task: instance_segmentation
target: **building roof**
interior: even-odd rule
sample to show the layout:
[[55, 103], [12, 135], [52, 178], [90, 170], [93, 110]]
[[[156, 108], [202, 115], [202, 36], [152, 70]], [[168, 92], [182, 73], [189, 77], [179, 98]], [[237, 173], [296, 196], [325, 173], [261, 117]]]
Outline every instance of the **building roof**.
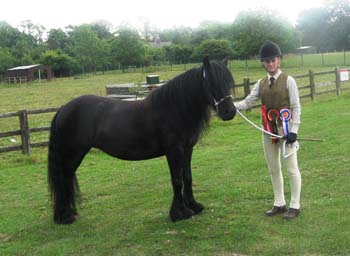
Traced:
[[302, 46], [298, 48], [295, 49], [299, 50], [303, 50], [312, 48], [312, 46]]
[[41, 64], [33, 64], [35, 65], [20, 66], [9, 69], [8, 70], [8, 71], [17, 70], [23, 70], [30, 69], [36, 67], [41, 66]]

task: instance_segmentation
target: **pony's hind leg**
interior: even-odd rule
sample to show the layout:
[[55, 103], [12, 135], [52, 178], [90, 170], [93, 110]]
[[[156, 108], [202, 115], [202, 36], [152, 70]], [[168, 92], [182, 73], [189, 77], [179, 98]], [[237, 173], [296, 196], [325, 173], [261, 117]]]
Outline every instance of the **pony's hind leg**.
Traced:
[[49, 181], [51, 193], [53, 204], [54, 218], [54, 222], [58, 224], [69, 224], [73, 223], [76, 219], [77, 215], [76, 203], [76, 199], [79, 198], [79, 188], [76, 176], [76, 170], [87, 152], [87, 150], [76, 152], [78, 151], [66, 150], [63, 152], [49, 152], [56, 155], [53, 160], [49, 158]]
[[191, 148], [186, 148], [184, 154], [184, 160], [185, 162], [183, 175], [184, 189], [183, 195], [184, 199], [185, 205], [192, 210], [196, 214], [198, 214], [204, 211], [204, 206], [196, 201], [194, 198], [193, 194], [192, 185], [192, 180], [191, 161], [192, 157], [193, 147], [189, 147]]

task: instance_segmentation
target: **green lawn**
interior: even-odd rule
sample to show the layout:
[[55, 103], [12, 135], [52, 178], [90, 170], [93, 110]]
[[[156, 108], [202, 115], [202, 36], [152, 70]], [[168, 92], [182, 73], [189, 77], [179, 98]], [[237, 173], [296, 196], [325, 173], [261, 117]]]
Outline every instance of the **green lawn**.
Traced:
[[[283, 221], [281, 217], [267, 218], [263, 213], [272, 206], [272, 187], [262, 151], [261, 134], [238, 116], [233, 121], [223, 122], [213, 118], [210, 128], [195, 149], [192, 162], [195, 197], [207, 207], [205, 213], [189, 220], [173, 223], [169, 220], [168, 213], [172, 196], [169, 171], [164, 157], [147, 161], [129, 162], [116, 159], [93, 149], [84, 160], [78, 171], [78, 177], [83, 197], [79, 219], [74, 225], [60, 226], [53, 224], [48, 198], [46, 168], [47, 149], [34, 148], [31, 156], [23, 156], [19, 151], [0, 155], [0, 255], [279, 255], [283, 254], [298, 255], [350, 255], [350, 162], [349, 158], [350, 140], [348, 129], [350, 122], [350, 93], [346, 90], [341, 97], [328, 95], [316, 98], [315, 102], [303, 101], [302, 120], [300, 136], [326, 139], [326, 142], [300, 142], [299, 161], [303, 181], [302, 194], [302, 214], [297, 220]], [[13, 111], [23, 108], [32, 109], [59, 105], [76, 95], [87, 93], [104, 94], [104, 84], [130, 81], [140, 79], [141, 74], [89, 77], [77, 80], [66, 79], [40, 84], [0, 86], [1, 108], [0, 112]], [[246, 113], [255, 123], [259, 123], [259, 114], [257, 110]], [[174, 76], [174, 72], [162, 72], [161, 79]], [[290, 196], [289, 181], [286, 176], [286, 199]], [[1, 122], [1, 132], [6, 124]]]

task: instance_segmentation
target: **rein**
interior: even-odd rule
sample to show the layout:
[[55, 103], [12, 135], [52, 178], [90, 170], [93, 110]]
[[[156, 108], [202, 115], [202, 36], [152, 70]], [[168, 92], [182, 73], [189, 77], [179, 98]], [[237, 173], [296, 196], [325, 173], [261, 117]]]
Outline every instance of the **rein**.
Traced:
[[259, 130], [268, 135], [272, 136], [274, 138], [282, 139], [283, 137], [284, 136], [277, 135], [265, 130], [265, 129], [262, 128], [258, 126], [250, 120], [242, 113], [236, 108], [236, 112], [246, 121], [254, 127]]
[[[287, 145], [285, 140], [283, 143], [283, 156], [285, 159], [294, 154], [299, 150], [299, 145], [298, 141], [297, 141], [291, 145]], [[255, 124], [250, 120], [242, 113], [236, 108], [236, 112], [245, 120], [254, 127], [259, 130], [266, 134], [271, 136], [275, 138], [281, 139], [284, 137], [279, 135], [271, 133], [260, 127]], [[287, 154], [286, 153], [286, 147], [294, 146], [294, 150], [291, 153]]]

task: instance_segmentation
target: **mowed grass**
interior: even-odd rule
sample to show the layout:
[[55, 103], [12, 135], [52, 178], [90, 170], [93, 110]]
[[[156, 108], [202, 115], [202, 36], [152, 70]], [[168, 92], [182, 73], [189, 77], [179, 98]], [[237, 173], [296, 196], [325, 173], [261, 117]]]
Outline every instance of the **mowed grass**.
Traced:
[[[350, 91], [345, 91], [340, 98], [330, 94], [316, 98], [315, 102], [303, 101], [302, 126], [299, 136], [326, 139], [326, 142], [300, 142], [299, 161], [303, 181], [302, 194], [302, 214], [297, 220], [283, 221], [281, 217], [268, 218], [263, 215], [264, 211], [271, 207], [273, 198], [272, 189], [261, 146], [261, 134], [239, 117], [225, 123], [214, 118], [209, 129], [195, 148], [192, 164], [195, 197], [206, 206], [206, 212], [189, 220], [173, 223], [169, 220], [168, 213], [172, 197], [169, 171], [164, 157], [146, 161], [130, 162], [115, 159], [97, 150], [91, 150], [77, 171], [83, 197], [78, 221], [74, 225], [60, 226], [53, 224], [47, 188], [47, 148], [35, 148], [30, 156], [23, 156], [19, 151], [0, 155], [0, 255], [238, 255], [279, 255], [283, 254], [300, 255], [350, 255], [350, 177], [349, 162], [350, 137], [347, 131], [350, 123]], [[23, 108], [32, 109], [61, 105], [74, 96], [87, 93], [103, 94], [104, 85], [113, 82], [126, 82], [139, 79], [140, 74], [125, 74], [86, 78], [77, 80], [68, 79], [58, 80], [53, 83], [10, 87], [0, 88], [2, 104], [0, 112], [13, 111]], [[255, 123], [259, 124], [259, 111], [253, 110], [247, 114]], [[290, 198], [289, 179], [285, 174], [286, 199]], [[162, 76], [172, 76], [175, 72], [165, 72]], [[30, 95], [25, 96], [20, 93], [23, 89]], [[13, 98], [19, 97], [20, 103]], [[252, 75], [259, 77], [260, 73]]]

